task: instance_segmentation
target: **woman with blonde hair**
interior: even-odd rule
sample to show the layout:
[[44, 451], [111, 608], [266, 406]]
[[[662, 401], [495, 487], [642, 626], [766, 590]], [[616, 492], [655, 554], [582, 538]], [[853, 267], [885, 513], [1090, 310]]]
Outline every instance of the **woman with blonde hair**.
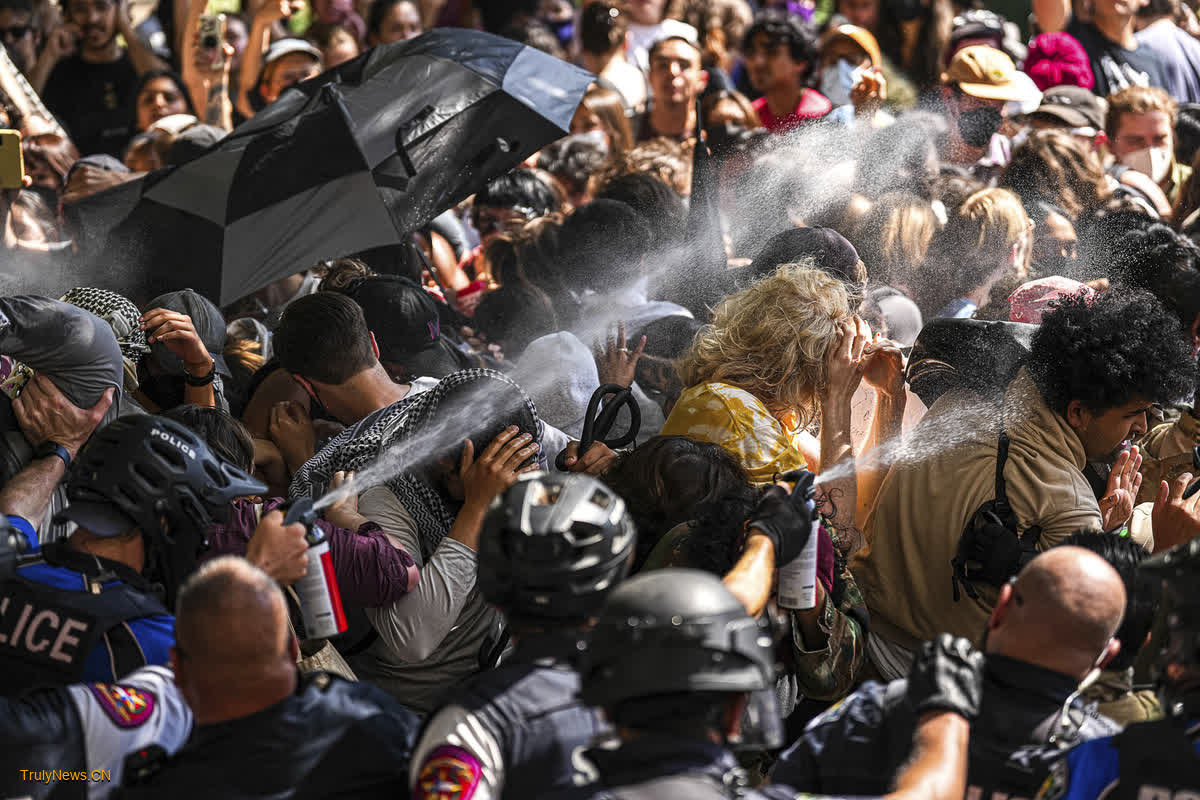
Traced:
[[[874, 422], [864, 446], [870, 448], [898, 433], [904, 408], [903, 365], [899, 351], [888, 343], [870, 343], [870, 328], [852, 312], [859, 300], [842, 282], [809, 264], [780, 266], [776, 272], [726, 299], [715, 311], [712, 323], [702, 328], [678, 367], [685, 387], [661, 432], [665, 435], [681, 435], [718, 444], [736, 456], [754, 484], [772, 483], [778, 474], [798, 468], [828, 471], [853, 455], [850, 424], [850, 400], [864, 377], [877, 393]], [[872, 477], [860, 492], [855, 469], [851, 469], [823, 486], [837, 508], [831, 519], [840, 529], [854, 529], [856, 510], [868, 509], [878, 482]], [[820, 442], [806, 430], [820, 419]]]
[[915, 299], [926, 319], [941, 317], [970, 318], [980, 308], [987, 307], [993, 286], [1006, 276], [1023, 281], [1027, 276], [1032, 248], [1034, 227], [1017, 195], [1007, 189], [989, 188], [973, 193], [950, 219], [933, 242]]
[[[852, 312], [859, 299], [843, 282], [816, 268], [811, 260], [802, 265], [789, 264], [728, 298], [715, 312], [712, 323], [701, 329], [678, 367], [685, 387], [662, 430], [662, 435], [678, 435], [719, 445], [740, 463], [752, 483], [762, 485], [776, 482], [779, 474], [799, 467], [828, 474], [819, 488], [822, 514], [833, 529], [818, 541], [818, 563], [828, 564], [833, 578], [819, 577], [815, 608], [790, 612], [796, 650], [807, 655], [794, 663], [794, 675], [809, 697], [843, 697], [864, 664], [864, 632], [853, 609], [858, 590], [848, 570], [837, 567], [836, 551], [852, 550], [857, 544], [855, 513], [869, 506], [883, 476], [855, 472], [850, 427], [850, 400], [864, 377], [877, 391], [875, 418], [866, 447], [898, 434], [904, 407], [903, 358], [891, 343], [870, 343], [870, 328]], [[804, 430], [819, 416], [820, 445]]]
[[904, 192], [889, 192], [881, 197], [858, 223], [853, 236], [855, 246], [863, 258], [874, 282], [895, 288], [911, 296], [913, 284], [926, 259], [930, 245], [941, 225], [931, 204], [918, 196]]

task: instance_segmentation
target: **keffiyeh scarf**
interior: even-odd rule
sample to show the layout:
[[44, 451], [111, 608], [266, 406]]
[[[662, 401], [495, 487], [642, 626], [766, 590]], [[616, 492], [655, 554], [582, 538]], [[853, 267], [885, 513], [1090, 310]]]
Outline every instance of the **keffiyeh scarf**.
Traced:
[[124, 296], [105, 289], [86, 287], [78, 287], [71, 290], [59, 300], [86, 310], [110, 325], [117, 339], [123, 358], [125, 388], [128, 393], [137, 389], [137, 366], [150, 351], [145, 332], [139, 328], [141, 314], [136, 305]]
[[428, 560], [452, 526], [457, 510], [449, 505], [441, 493], [411, 468], [431, 454], [428, 447], [459, 442], [488, 421], [476, 417], [473, 421], [465, 421], [451, 435], [437, 436], [434, 423], [441, 422], [438, 409], [448, 394], [469, 384], [477, 384], [478, 401], [501, 392], [515, 393], [536, 422], [535, 441], [542, 442], [543, 427], [533, 403], [515, 382], [501, 373], [487, 369], [469, 369], [449, 374], [428, 391], [407, 397], [364, 418], [335, 437], [295, 473], [289, 491], [290, 497], [320, 497], [326, 492], [334, 473], [340, 471], [360, 471], [374, 463], [387, 450], [429, 434], [429, 442], [415, 442], [420, 451], [402, 465], [404, 471], [389, 478], [384, 482], [418, 525], [423, 559]]

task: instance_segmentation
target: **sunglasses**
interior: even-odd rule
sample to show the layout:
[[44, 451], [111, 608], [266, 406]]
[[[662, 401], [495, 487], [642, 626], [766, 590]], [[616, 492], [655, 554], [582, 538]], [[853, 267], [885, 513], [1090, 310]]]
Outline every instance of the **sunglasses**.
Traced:
[[30, 33], [33, 29], [31, 25], [17, 25], [4, 28], [0, 28], [0, 40], [11, 41], [17, 41], [23, 38]]

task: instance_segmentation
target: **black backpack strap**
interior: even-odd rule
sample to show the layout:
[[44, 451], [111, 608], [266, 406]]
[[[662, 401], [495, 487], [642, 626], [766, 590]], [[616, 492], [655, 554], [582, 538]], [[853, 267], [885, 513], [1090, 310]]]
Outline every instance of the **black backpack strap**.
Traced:
[[980, 599], [973, 583], [980, 581], [997, 587], [1036, 555], [1036, 547], [1041, 535], [1041, 527], [1031, 526], [1023, 534], [1019, 533], [1020, 523], [1008, 500], [1004, 471], [1009, 455], [1010, 439], [1003, 429], [998, 435], [997, 456], [994, 480], [995, 496], [977, 510], [966, 523], [956, 554], [951, 563], [953, 601], [960, 601], [960, 587], [973, 599]]
[[1010, 440], [1006, 432], [1002, 430], [998, 437], [997, 460], [995, 472], [995, 499], [998, 513], [1002, 511], [1011, 511], [1007, 498], [1006, 483], [1004, 472], [1008, 457]]

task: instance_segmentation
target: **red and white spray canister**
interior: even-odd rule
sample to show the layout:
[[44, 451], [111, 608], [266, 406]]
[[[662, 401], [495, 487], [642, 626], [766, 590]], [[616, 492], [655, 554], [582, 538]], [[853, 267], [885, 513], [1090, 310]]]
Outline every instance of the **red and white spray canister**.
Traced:
[[334, 570], [328, 539], [323, 530], [315, 524], [318, 515], [312, 510], [312, 499], [306, 498], [294, 502], [284, 519], [285, 524], [303, 523], [307, 530], [305, 538], [309, 545], [307, 553], [308, 565], [305, 576], [292, 586], [298, 595], [306, 639], [329, 638], [347, 630], [347, 623]]

